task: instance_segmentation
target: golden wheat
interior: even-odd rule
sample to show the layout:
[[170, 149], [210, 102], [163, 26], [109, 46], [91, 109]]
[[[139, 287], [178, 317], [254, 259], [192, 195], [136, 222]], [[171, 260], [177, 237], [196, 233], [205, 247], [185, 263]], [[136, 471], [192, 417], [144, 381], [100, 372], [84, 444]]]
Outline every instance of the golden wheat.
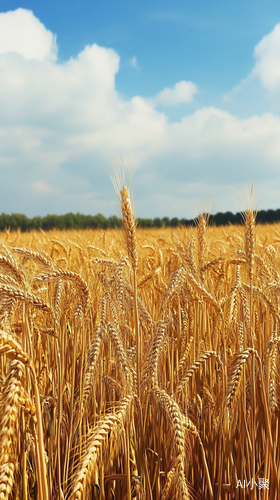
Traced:
[[[127, 186], [121, 181], [119, 191], [124, 229], [104, 232], [100, 230], [44, 233], [4, 234], [0, 245], [0, 498], [31, 500], [108, 500], [176, 500], [193, 498], [225, 500], [232, 498], [243, 498], [279, 500], [280, 463], [279, 422], [280, 383], [279, 314], [280, 277], [279, 272], [279, 227], [256, 226], [254, 211], [249, 210], [244, 214], [245, 234], [239, 227], [209, 228], [206, 215], [199, 216], [197, 228], [160, 229], [142, 230], [137, 227]], [[260, 477], [269, 480], [269, 490], [241, 489], [237, 484], [248, 484], [252, 478], [257, 484]]]

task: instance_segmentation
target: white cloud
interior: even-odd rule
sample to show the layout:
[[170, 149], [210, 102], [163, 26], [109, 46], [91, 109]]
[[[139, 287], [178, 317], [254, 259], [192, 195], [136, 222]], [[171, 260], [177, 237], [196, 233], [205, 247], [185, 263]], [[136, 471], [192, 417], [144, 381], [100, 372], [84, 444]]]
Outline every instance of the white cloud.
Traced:
[[135, 68], [137, 67], [137, 59], [135, 55], [129, 60], [131, 61], [129, 61], [131, 66]]
[[16, 10], [4, 13], [0, 13], [0, 54], [13, 52], [21, 55], [26, 59], [34, 59], [40, 61], [47, 59], [55, 60], [57, 52], [56, 40], [56, 36], [49, 31], [44, 26], [34, 15], [32, 11], [20, 8]]
[[57, 192], [51, 188], [46, 182], [40, 181], [35, 181], [37, 182], [33, 182], [32, 186], [34, 190], [36, 193], [45, 194], [51, 194], [55, 192]]
[[252, 74], [259, 77], [264, 87], [270, 91], [275, 90], [280, 87], [280, 22], [274, 28], [268, 35], [264, 36], [260, 42], [256, 45], [254, 53], [256, 60], [256, 64]]
[[[30, 214], [54, 212], [63, 213], [68, 211], [116, 213], [116, 204], [108, 173], [113, 158], [117, 155], [132, 158], [136, 169], [135, 182], [138, 186], [135, 193], [139, 215], [180, 215], [185, 206], [185, 216], [192, 215], [194, 201], [199, 206], [200, 197], [215, 195], [215, 204], [220, 210], [219, 200], [224, 203], [233, 185], [250, 181], [271, 186], [279, 171], [280, 159], [280, 117], [271, 113], [254, 114], [245, 119], [237, 118], [234, 114], [209, 106], [185, 116], [180, 122], [171, 123], [165, 114], [155, 108], [160, 104], [164, 106], [190, 102], [197, 91], [195, 83], [184, 81], [179, 82], [172, 88], [166, 88], [153, 99], [144, 99], [140, 95], [126, 101], [116, 90], [115, 77], [119, 69], [120, 57], [115, 51], [95, 44], [86, 46], [78, 55], [62, 64], [55, 60], [54, 37], [29, 10], [19, 9], [0, 16], [0, 31], [4, 25], [3, 16], [7, 15], [7, 43], [0, 33], [0, 160], [2, 209], [8, 212], [23, 212]], [[22, 41], [22, 50], [12, 44], [17, 28], [23, 41], [32, 32], [39, 51]], [[258, 61], [269, 60], [269, 48], [258, 50]], [[275, 56], [274, 42], [269, 44]]]
[[192, 82], [182, 80], [184, 81], [177, 82], [173, 88], [165, 88], [151, 100], [154, 105], [172, 106], [185, 103], [190, 103], [193, 99], [194, 96], [198, 91], [197, 85]]

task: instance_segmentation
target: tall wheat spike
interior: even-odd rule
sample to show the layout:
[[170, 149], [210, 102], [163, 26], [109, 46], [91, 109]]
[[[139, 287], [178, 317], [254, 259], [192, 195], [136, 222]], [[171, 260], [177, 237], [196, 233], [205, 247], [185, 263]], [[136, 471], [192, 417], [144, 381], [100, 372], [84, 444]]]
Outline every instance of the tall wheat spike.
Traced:
[[17, 360], [11, 362], [9, 373], [6, 379], [2, 395], [0, 401], [0, 445], [1, 449], [0, 460], [0, 499], [9, 499], [11, 494], [16, 473], [18, 466], [17, 450], [20, 403], [22, 391], [22, 382], [24, 371], [24, 364]]

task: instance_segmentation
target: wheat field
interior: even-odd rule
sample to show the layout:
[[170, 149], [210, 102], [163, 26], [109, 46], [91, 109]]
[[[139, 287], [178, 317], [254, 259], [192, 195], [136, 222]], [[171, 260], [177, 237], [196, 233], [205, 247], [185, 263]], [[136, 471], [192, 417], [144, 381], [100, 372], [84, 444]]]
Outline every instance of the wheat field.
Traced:
[[280, 475], [279, 414], [280, 383], [279, 360], [280, 226], [256, 226], [253, 211], [249, 209], [244, 213], [244, 226], [208, 227], [206, 217], [202, 214], [193, 228], [146, 230], [136, 229], [127, 188], [124, 184], [120, 190], [124, 230], [1, 233], [0, 241], [0, 499], [27, 500], [81, 499], [120, 500], [255, 499], [278, 500]]

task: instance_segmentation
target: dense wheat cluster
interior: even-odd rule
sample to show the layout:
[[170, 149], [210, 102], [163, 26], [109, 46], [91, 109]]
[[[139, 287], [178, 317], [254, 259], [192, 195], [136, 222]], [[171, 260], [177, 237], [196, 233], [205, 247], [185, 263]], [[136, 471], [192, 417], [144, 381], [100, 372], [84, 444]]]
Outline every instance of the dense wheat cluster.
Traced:
[[[0, 236], [0, 378], [0, 499], [63, 499], [138, 500], [215, 499], [279, 499], [280, 462], [279, 431], [279, 303], [280, 285], [279, 262], [280, 226], [255, 227], [254, 214], [250, 209], [244, 215], [244, 227], [211, 228], [202, 214], [195, 229], [136, 230], [128, 191], [124, 186], [121, 193], [124, 228], [116, 231], [6, 233]], [[256, 487], [260, 477], [269, 480], [269, 490]]]

